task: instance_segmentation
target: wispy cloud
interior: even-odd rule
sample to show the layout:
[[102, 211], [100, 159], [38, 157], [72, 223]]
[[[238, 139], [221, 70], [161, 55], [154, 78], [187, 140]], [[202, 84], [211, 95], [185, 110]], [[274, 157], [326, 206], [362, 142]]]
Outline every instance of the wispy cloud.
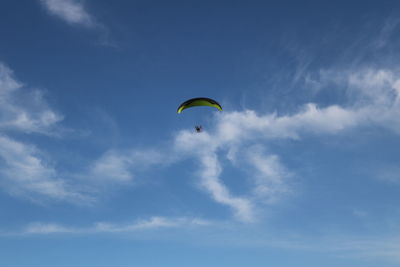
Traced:
[[342, 241], [341, 244], [336, 244], [337, 246], [334, 250], [341, 255], [349, 257], [353, 257], [371, 260], [372, 259], [381, 259], [399, 264], [400, 262], [400, 247], [399, 243], [400, 239], [398, 236], [391, 236], [393, 237], [367, 238], [356, 238], [353, 240]]
[[[48, 223], [38, 222], [29, 224], [20, 230], [14, 231], [6, 231], [0, 232], [1, 235], [14, 236], [48, 235], [69, 234], [83, 235], [100, 234], [133, 234], [154, 233], [154, 231], [159, 231], [177, 229], [181, 230], [189, 229], [192, 234], [194, 229], [200, 230], [210, 230], [214, 238], [210, 240], [207, 234], [205, 240], [202, 231], [197, 232], [196, 237], [196, 243], [207, 243], [211, 242], [215, 246], [222, 245], [223, 247], [230, 246], [242, 246], [254, 248], [276, 248], [293, 251], [308, 251], [314, 253], [320, 253], [343, 258], [356, 258], [366, 260], [383, 260], [394, 263], [400, 263], [400, 258], [398, 252], [400, 248], [398, 235], [384, 235], [378, 236], [368, 235], [358, 236], [350, 234], [328, 233], [312, 236], [290, 233], [272, 233], [264, 228], [260, 229], [260, 225], [251, 225], [235, 224], [224, 222], [215, 222], [197, 218], [181, 217], [161, 217], [155, 216], [144, 219], [136, 220], [130, 223], [122, 223], [98, 222], [88, 227], [78, 227], [70, 226], [54, 223]], [[240, 235], [234, 234], [240, 232]]]
[[388, 18], [385, 22], [379, 33], [378, 37], [372, 42], [372, 46], [377, 49], [381, 49], [387, 46], [393, 39], [393, 34], [395, 34], [398, 29], [399, 24], [400, 20], [397, 18]]
[[255, 185], [253, 190], [256, 198], [262, 202], [271, 203], [275, 202], [281, 195], [289, 192], [290, 190], [287, 181], [292, 175], [283, 165], [277, 155], [266, 154], [261, 148], [256, 146], [249, 149], [248, 153], [247, 158], [250, 164], [254, 166], [255, 171], [254, 176], [254, 183]]
[[50, 138], [55, 137], [59, 138], [63, 136], [64, 127], [60, 124], [64, 117], [51, 108], [44, 98], [42, 91], [30, 88], [16, 79], [11, 69], [0, 62], [0, 185], [2, 189], [12, 195], [37, 201], [48, 199], [70, 202], [80, 204], [91, 204], [97, 199], [98, 193], [110, 188], [110, 185], [126, 184], [132, 182], [135, 171], [141, 171], [156, 164], [162, 165], [169, 161], [155, 149], [115, 151], [109, 151], [90, 164], [85, 172], [73, 172], [60, 174], [42, 148], [25, 141], [19, 141], [15, 134], [40, 134]]
[[73, 24], [79, 25], [87, 27], [91, 27], [95, 26], [95, 22], [93, 16], [89, 14], [89, 13], [84, 6], [83, 1], [79, 0], [40, 0], [42, 4], [47, 10], [51, 14], [60, 18], [68, 23]]
[[389, 183], [398, 184], [400, 183], [400, 167], [397, 165], [391, 165], [388, 164], [378, 167], [377, 166], [375, 171], [369, 172], [369, 175], [371, 175], [375, 178], [382, 181]]
[[[200, 176], [203, 187], [212, 197], [216, 202], [229, 206], [234, 210], [237, 218], [243, 221], [256, 221], [256, 209], [261, 196], [268, 202], [290, 192], [289, 179], [292, 175], [285, 167], [276, 154], [262, 152], [263, 147], [268, 146], [268, 142], [275, 139], [286, 139], [299, 140], [306, 135], [332, 135], [358, 129], [365, 126], [386, 127], [400, 134], [400, 73], [393, 70], [375, 68], [361, 68], [344, 71], [325, 70], [316, 75], [311, 85], [318, 85], [320, 90], [326, 90], [334, 88], [339, 91], [346, 91], [346, 99], [341, 103], [319, 107], [316, 103], [309, 103], [300, 108], [298, 112], [279, 116], [274, 113], [262, 115], [251, 110], [224, 112], [215, 117], [214, 127], [200, 134], [183, 131], [176, 136], [175, 147], [184, 154], [190, 154], [198, 160], [201, 169]], [[219, 178], [225, 167], [219, 162], [223, 154], [234, 163], [237, 154], [253, 168], [251, 175], [254, 182], [252, 191], [241, 197], [233, 196]]]
[[[88, 171], [84, 176], [95, 181], [99, 184], [122, 184], [131, 183], [139, 172], [151, 166], [166, 167], [184, 159], [193, 158], [198, 164], [199, 170], [195, 172], [199, 179], [198, 184], [200, 189], [207, 193], [215, 202], [229, 207], [238, 221], [253, 222], [258, 220], [259, 211], [263, 205], [272, 205], [286, 195], [292, 193], [291, 181], [295, 174], [288, 170], [279, 156], [267, 149], [269, 142], [276, 139], [284, 139], [301, 140], [304, 136], [311, 135], [317, 136], [330, 135], [356, 130], [361, 127], [374, 125], [400, 131], [399, 76], [395, 71], [368, 68], [342, 72], [326, 70], [313, 75], [313, 85], [318, 84], [319, 90], [334, 86], [339, 90], [346, 91], [346, 100], [341, 104], [333, 104], [320, 107], [315, 103], [309, 103], [299, 108], [297, 112], [277, 116], [277, 113], [259, 114], [253, 110], [235, 111], [226, 111], [214, 117], [213, 125], [200, 134], [185, 130], [178, 132], [174, 138], [171, 146], [160, 148], [130, 149], [122, 150], [114, 149], [105, 153], [91, 164]], [[247, 170], [246, 181], [250, 181], [249, 190], [241, 195], [235, 195], [223, 181], [223, 172], [224, 168], [235, 168]], [[238, 165], [238, 154], [242, 163]], [[228, 158], [229, 167], [223, 157]]]
[[124, 150], [126, 151], [116, 150], [111, 150], [106, 152], [99, 158], [91, 163], [87, 172], [82, 178], [93, 181], [97, 185], [124, 184], [130, 183], [134, 180], [135, 172], [140, 172], [156, 165], [159, 166], [166, 166], [172, 159], [167, 157], [162, 152], [155, 149], [143, 149], [145, 150], [136, 149]]
[[[300, 139], [302, 134], [333, 134], [353, 126], [359, 123], [358, 114], [353, 111], [337, 106], [331, 106], [319, 109], [316, 104], [309, 104], [301, 111], [291, 115], [279, 116], [275, 114], [259, 115], [255, 112], [250, 110], [230, 112], [225, 112], [215, 118], [215, 128], [200, 134], [183, 131], [178, 134], [175, 140], [175, 149], [182, 154], [190, 154], [198, 160], [201, 170], [199, 170], [202, 188], [209, 193], [216, 202], [226, 205], [233, 209], [236, 218], [242, 221], [249, 222], [257, 220], [257, 209], [262, 203], [270, 204], [291, 191], [287, 180], [291, 175], [280, 161], [278, 156], [271, 153], [267, 154], [262, 151], [263, 146], [267, 145], [266, 141], [276, 139]], [[234, 163], [235, 154], [240, 154], [241, 160], [248, 162], [250, 179], [253, 183], [252, 189], [243, 196], [233, 196], [225, 185], [221, 182], [220, 176], [223, 169], [219, 158], [225, 153]], [[246, 166], [235, 166], [242, 168]]]
[[[400, 70], [395, 68], [381, 68], [376, 66], [355, 64], [347, 68], [322, 69], [311, 73], [307, 68], [311, 62], [307, 61], [300, 70], [293, 75], [294, 84], [304, 80], [303, 86], [308, 89], [313, 96], [327, 90], [333, 91], [343, 96], [339, 102], [322, 105], [312, 102], [299, 107], [295, 112], [279, 115], [275, 113], [261, 114], [253, 110], [233, 111], [226, 111], [214, 117], [213, 125], [200, 134], [182, 130], [175, 137], [172, 146], [164, 150], [170, 153], [161, 152], [157, 157], [161, 161], [172, 155], [175, 159], [168, 163], [173, 163], [181, 159], [191, 157], [197, 161], [199, 169], [196, 173], [199, 179], [199, 185], [214, 201], [230, 208], [237, 220], [248, 222], [257, 221], [259, 205], [270, 205], [291, 192], [290, 180], [296, 174], [287, 170], [282, 159], [272, 151], [265, 149], [271, 140], [280, 139], [301, 140], [304, 136], [311, 135], [317, 136], [337, 134], [357, 130], [366, 126], [384, 127], [400, 134]], [[253, 183], [247, 193], [235, 196], [223, 181], [223, 170], [231, 167], [247, 170], [248, 178]], [[133, 178], [131, 168], [136, 164], [124, 152], [114, 151], [104, 156], [108, 163], [116, 160], [117, 170], [113, 170], [116, 179], [124, 180]], [[390, 20], [381, 32], [379, 49], [385, 45], [399, 22]], [[107, 167], [107, 164], [100, 159], [92, 173]], [[238, 164], [238, 157], [248, 164]], [[232, 165], [228, 166], [224, 158], [227, 158]]]
[[[263, 199], [262, 203], [269, 198], [278, 197], [278, 185], [283, 188], [283, 177], [287, 175], [282, 172], [283, 168], [278, 162], [276, 156], [264, 157], [255, 151], [251, 151], [242, 147], [240, 148], [235, 145], [241, 141], [241, 137], [232, 143], [232, 137], [228, 134], [221, 136], [204, 132], [200, 134], [186, 131], [182, 131], [176, 136], [175, 143], [175, 149], [180, 154], [192, 155], [199, 163], [200, 170], [196, 172], [200, 179], [200, 187], [210, 195], [215, 202], [228, 206], [234, 211], [235, 216], [239, 221], [248, 222], [253, 222], [257, 220], [257, 199]], [[234, 150], [242, 155], [242, 159], [248, 160], [255, 171], [252, 172], [254, 185], [252, 192], [242, 196], [234, 196], [226, 185], [221, 181], [221, 174], [223, 167], [220, 161], [220, 155], [221, 151], [227, 151], [226, 156], [232, 159]], [[268, 161], [269, 166], [261, 166], [263, 161]]]
[[[300, 140], [305, 135], [332, 135], [366, 126], [385, 127], [400, 133], [400, 72], [394, 69], [365, 67], [343, 70], [322, 70], [307, 76], [308, 87], [316, 86], [320, 90], [335, 90], [344, 92], [345, 99], [340, 103], [321, 106], [315, 103], [309, 103], [299, 108], [297, 112], [280, 115], [275, 113], [259, 114], [253, 110], [233, 111], [226, 111], [214, 117], [213, 124], [206, 131], [199, 134], [185, 130], [178, 132], [174, 138], [171, 146], [162, 148], [128, 149], [123, 150], [113, 149], [105, 153], [91, 164], [86, 173], [77, 175], [94, 181], [105, 184], [124, 184], [132, 182], [138, 170], [144, 170], [151, 165], [167, 166], [183, 159], [192, 158], [196, 160], [199, 168], [198, 175], [200, 188], [206, 192], [215, 202], [231, 208], [236, 219], [246, 222], [256, 221], [260, 205], [270, 205], [283, 196], [291, 192], [290, 183], [291, 172], [287, 170], [279, 155], [264, 149], [271, 140], [278, 139]], [[40, 97], [35, 103], [36, 108], [33, 113], [23, 105], [10, 105], [11, 101], [2, 100], [9, 105], [0, 122], [4, 129], [13, 128], [28, 132], [46, 132], [62, 118], [48, 121], [42, 117], [47, 113], [55, 114]], [[223, 181], [223, 170], [230, 167], [237, 168], [247, 168], [251, 189], [241, 195], [235, 195]], [[13, 95], [21, 91], [22, 84], [14, 79], [10, 70], [3, 65], [0, 73], [1, 99], [13, 99]], [[58, 186], [53, 185], [54, 191], [67, 188], [63, 180], [58, 180], [55, 170], [47, 166], [36, 156], [36, 160], [29, 160], [34, 155], [32, 151], [30, 155], [20, 156], [22, 162], [36, 162], [36, 169], [48, 175]], [[20, 113], [30, 114], [27, 118], [28, 123], [22, 123], [17, 118]], [[12, 170], [16, 165], [12, 159], [8, 159], [8, 166], [3, 171]], [[248, 164], [239, 166], [235, 160], [239, 154], [242, 161]], [[232, 165], [228, 167], [222, 157], [227, 157]], [[9, 142], [14, 141], [9, 138], [4, 140]], [[43, 193], [49, 196], [53, 193]], [[57, 195], [67, 195], [66, 192]], [[3, 157], [9, 153], [4, 152]], [[41, 187], [43, 192], [45, 187]]]
[[1, 176], [0, 183], [4, 190], [11, 194], [35, 200], [38, 197], [44, 197], [61, 200], [69, 202], [74, 202], [87, 201], [88, 198], [77, 192], [67, 184], [64, 180], [59, 178], [55, 169], [45, 163], [44, 159], [40, 155], [40, 151], [32, 145], [28, 145], [11, 139], [5, 136], [0, 136], [0, 160], [1, 158], [0, 171]]
[[375, 236], [371, 235], [355, 236], [351, 234], [343, 235], [336, 233], [333, 235], [328, 235], [328, 236], [312, 238], [303, 236], [304, 237], [299, 236], [294, 240], [282, 238], [283, 242], [277, 242], [276, 245], [281, 245], [282, 248], [297, 249], [328, 254], [336, 257], [345, 258], [361, 259], [369, 262], [378, 260], [380, 262], [384, 261], [388, 263], [400, 264], [400, 255], [399, 253], [400, 247], [399, 243], [400, 239], [398, 234], [389, 236], [387, 235]]
[[354, 119], [354, 126], [367, 125], [373, 125], [388, 128], [398, 133], [400, 132], [400, 121], [399, 117], [400, 111], [400, 74], [399, 70], [395, 69], [364, 67], [354, 68], [344, 70], [322, 70], [316, 75], [315, 84], [318, 84], [320, 90], [329, 90], [328, 88], [334, 86], [339, 90], [346, 93], [347, 98], [345, 102], [346, 107], [341, 109], [352, 114]]
[[[75, 233], [79, 232], [79, 230], [75, 228], [66, 227], [64, 226], [52, 223], [30, 223], [22, 232], [18, 232], [19, 235], [20, 234], [46, 234], [67, 233]], [[13, 233], [16, 234], [18, 234], [17, 233]]]
[[54, 134], [53, 127], [64, 118], [59, 114], [50, 108], [43, 98], [43, 92], [38, 90], [24, 88], [23, 84], [15, 79], [12, 70], [0, 62], [0, 130], [16, 130], [28, 133]]
[[28, 89], [20, 82], [15, 79], [11, 70], [5, 65], [0, 63], [0, 165], [0, 174], [1, 172], [0, 184], [3, 189], [10, 194], [35, 200], [39, 197], [49, 198], [71, 202], [77, 202], [88, 199], [74, 189], [71, 188], [66, 181], [58, 177], [57, 171], [46, 161], [43, 153], [34, 145], [18, 141], [8, 136], [16, 132], [20, 132], [28, 134], [33, 133], [37, 133], [51, 136], [57, 134], [56, 126], [58, 122], [62, 120], [62, 116], [52, 110], [43, 98], [43, 94], [41, 91]]
[[175, 228], [184, 228], [208, 226], [213, 223], [209, 221], [197, 218], [179, 217], [172, 218], [155, 216], [148, 218], [135, 221], [131, 223], [124, 224], [120, 224], [105, 222], [98, 222], [90, 227], [73, 227], [50, 223], [32, 223], [26, 226], [22, 231], [14, 232], [13, 234], [23, 235], [38, 234], [36, 235], [47, 234], [68, 234], [66, 233], [81, 234], [106, 233], [119, 233], [140, 232], [148, 230]]
[[88, 9], [85, 5], [85, 0], [39, 0], [42, 6], [46, 9], [47, 13], [71, 25], [79, 26], [88, 29], [96, 31], [98, 35], [97, 43], [101, 45], [114, 48], [118, 48], [119, 46], [117, 42], [111, 38], [111, 32], [109, 28], [98, 20], [96, 18]]
[[96, 223], [95, 227], [95, 231], [100, 232], [130, 232], [146, 230], [154, 229], [169, 228], [191, 227], [202, 226], [206, 226], [211, 224], [211, 222], [202, 219], [194, 218], [189, 218], [183, 217], [175, 218], [159, 217], [155, 216], [145, 220], [141, 220], [134, 222], [130, 224], [124, 224], [124, 225], [109, 223]]
[[201, 185], [207, 192], [209, 192], [213, 199], [219, 203], [226, 205], [230, 207], [234, 210], [235, 215], [238, 219], [246, 222], [250, 222], [254, 220], [253, 210], [251, 201], [243, 197], [238, 197], [232, 196], [228, 189], [219, 179], [221, 168], [216, 155], [212, 153], [208, 155], [206, 154], [202, 155], [200, 159], [202, 166], [201, 165], [202, 170], [200, 171]]

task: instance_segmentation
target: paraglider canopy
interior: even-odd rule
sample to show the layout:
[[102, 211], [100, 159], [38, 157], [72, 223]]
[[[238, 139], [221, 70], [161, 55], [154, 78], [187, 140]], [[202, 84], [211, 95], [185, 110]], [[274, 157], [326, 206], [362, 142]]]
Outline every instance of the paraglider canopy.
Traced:
[[216, 101], [212, 99], [203, 97], [198, 97], [200, 98], [196, 98], [190, 99], [184, 102], [178, 107], [177, 112], [178, 113], [180, 113], [185, 109], [196, 106], [207, 106], [214, 107], [221, 111], [222, 111], [222, 108], [220, 104]]

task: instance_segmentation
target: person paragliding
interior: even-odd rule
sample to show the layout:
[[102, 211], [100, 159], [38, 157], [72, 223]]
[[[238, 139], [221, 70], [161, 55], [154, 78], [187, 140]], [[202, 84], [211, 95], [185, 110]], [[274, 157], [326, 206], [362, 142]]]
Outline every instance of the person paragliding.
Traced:
[[[188, 100], [184, 102], [178, 107], [177, 111], [178, 115], [180, 113], [184, 110], [188, 108], [200, 106], [207, 106], [216, 108], [221, 111], [222, 111], [222, 106], [216, 101], [212, 99], [203, 97], [199, 97], [197, 98], [193, 98]], [[196, 125], [195, 128], [196, 132], [198, 133], [202, 132], [203, 129], [201, 125]]]
[[196, 125], [195, 128], [196, 132], [198, 133], [202, 132], [202, 126], [200, 125]]

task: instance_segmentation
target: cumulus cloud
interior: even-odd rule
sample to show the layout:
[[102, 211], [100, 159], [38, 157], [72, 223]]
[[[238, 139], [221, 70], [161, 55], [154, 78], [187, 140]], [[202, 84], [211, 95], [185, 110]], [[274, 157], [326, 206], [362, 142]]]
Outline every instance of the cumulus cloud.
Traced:
[[47, 10], [51, 14], [60, 18], [68, 23], [73, 24], [80, 25], [88, 27], [92, 27], [95, 25], [93, 17], [91, 16], [85, 8], [82, 1], [78, 0], [40, 0], [42, 4]]

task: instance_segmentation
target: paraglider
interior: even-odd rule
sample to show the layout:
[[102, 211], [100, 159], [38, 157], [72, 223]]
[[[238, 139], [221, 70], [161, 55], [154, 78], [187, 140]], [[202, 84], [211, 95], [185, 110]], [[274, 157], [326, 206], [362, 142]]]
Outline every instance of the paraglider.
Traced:
[[[200, 98], [193, 98], [188, 100], [184, 102], [178, 107], [177, 112], [178, 114], [182, 112], [184, 110], [188, 108], [200, 106], [207, 106], [216, 108], [221, 111], [222, 111], [222, 106], [216, 101], [212, 99], [203, 97], [198, 97]], [[201, 125], [196, 125], [195, 128], [196, 132], [198, 133], [202, 132], [202, 128], [203, 129]]]
[[202, 131], [202, 126], [200, 125], [196, 125], [195, 128], [196, 132], [199, 133]]

